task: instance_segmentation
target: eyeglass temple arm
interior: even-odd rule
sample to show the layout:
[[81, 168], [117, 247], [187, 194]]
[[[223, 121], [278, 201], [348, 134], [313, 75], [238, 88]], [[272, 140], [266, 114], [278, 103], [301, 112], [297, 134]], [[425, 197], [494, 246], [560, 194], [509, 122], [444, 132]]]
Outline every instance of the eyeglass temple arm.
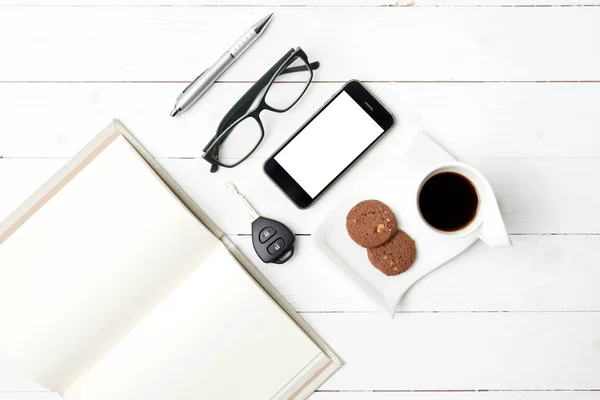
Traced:
[[[264, 84], [270, 80], [273, 73], [280, 67], [276, 65], [262, 77], [257, 82], [251, 89], [242, 96], [239, 101], [235, 104], [227, 115], [223, 119], [217, 130], [217, 131], [221, 131], [225, 130], [229, 123], [234, 121], [241, 117], [248, 109], [244, 106], [249, 106], [254, 101], [254, 97], [260, 93], [260, 91], [264, 89]], [[315, 70], [320, 67], [320, 63], [317, 61], [306, 65], [290, 67], [281, 72], [282, 76], [284, 74], [299, 72], [309, 70]], [[206, 147], [207, 148], [212, 144], [212, 140]], [[214, 138], [215, 139], [220, 135], [217, 133]]]
[[[241, 117], [248, 109], [242, 106], [250, 105], [254, 101], [254, 97], [258, 95], [264, 88], [264, 84], [266, 84], [271, 77], [268, 73], [258, 81], [254, 88], [248, 91], [244, 96], [247, 99], [242, 99], [232, 108], [231, 113], [227, 117], [229, 118], [224, 118], [224, 126], [230, 121], [234, 121]], [[281, 72], [281, 75], [291, 73], [299, 72], [309, 70], [315, 70], [320, 67], [320, 63], [318, 61], [305, 65], [287, 68]]]
[[[231, 116], [226, 120], [236, 120], [248, 110], [246, 108], [241, 114], [240, 111], [244, 105], [250, 105], [254, 100], [254, 96], [256, 96], [263, 90], [265, 85], [271, 78], [271, 77], [279, 67], [279, 65], [275, 65], [272, 69], [267, 72], [264, 76], [259, 79], [252, 89], [249, 90], [232, 109], [230, 114]], [[315, 70], [320, 67], [320, 63], [318, 61], [310, 63], [311, 64], [287, 68], [280, 73], [280, 75], [310, 70]], [[231, 118], [232, 115], [235, 118]]]
[[[232, 120], [235, 121], [248, 110], [243, 107], [251, 104], [254, 99], [254, 96], [258, 95], [260, 91], [264, 89], [264, 85], [270, 80], [272, 75], [280, 66], [276, 65], [259, 79], [255, 85], [236, 103], [223, 121], [222, 127]], [[309, 66], [304, 65], [286, 68], [281, 74], [285, 74], [299, 72], [309, 70], [315, 70], [320, 67], [320, 63], [317, 61], [307, 65]], [[239, 111], [243, 110], [243, 112]]]
[[262, 76], [234, 105], [224, 117], [218, 127], [217, 132], [211, 140], [205, 147], [204, 152], [209, 147], [228, 126], [242, 116], [246, 112], [256, 96], [263, 90], [266, 83], [270, 80], [272, 76], [281, 66], [288, 56], [287, 54], [281, 59]]
[[284, 71], [282, 71], [280, 75], [291, 73], [299, 72], [308, 70], [308, 69], [312, 70], [316, 70], [320, 67], [320, 63], [318, 61], [310, 63], [307, 67], [307, 65], [303, 65], [299, 66], [286, 68]]

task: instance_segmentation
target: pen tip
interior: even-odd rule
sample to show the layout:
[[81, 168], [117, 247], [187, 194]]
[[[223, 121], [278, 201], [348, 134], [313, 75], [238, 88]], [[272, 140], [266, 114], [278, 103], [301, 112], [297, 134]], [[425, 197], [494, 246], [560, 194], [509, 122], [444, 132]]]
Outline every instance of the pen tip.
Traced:
[[264, 17], [258, 22], [255, 24], [254, 29], [256, 33], [261, 33], [266, 26], [267, 25], [274, 14], [273, 12], [268, 15]]
[[175, 108], [170, 112], [170, 116], [174, 117], [175, 116], [182, 110], [179, 108]]

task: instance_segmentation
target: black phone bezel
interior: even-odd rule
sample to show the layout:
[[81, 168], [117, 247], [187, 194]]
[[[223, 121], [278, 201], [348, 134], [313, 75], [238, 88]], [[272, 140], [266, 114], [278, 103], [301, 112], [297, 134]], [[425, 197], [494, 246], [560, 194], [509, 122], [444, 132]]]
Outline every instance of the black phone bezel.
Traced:
[[[345, 84], [328, 100], [293, 134], [267, 159], [263, 165], [263, 169], [265, 173], [284, 193], [299, 209], [306, 209], [313, 205], [315, 201], [319, 198], [359, 160], [366, 152], [372, 148], [375, 143], [394, 125], [394, 117], [388, 109], [358, 80], [351, 80]], [[298, 135], [331, 103], [343, 92], [346, 92], [383, 130], [380, 135], [356, 156], [352, 162], [348, 165], [313, 198], [304, 190], [274, 158], [284, 148]]]

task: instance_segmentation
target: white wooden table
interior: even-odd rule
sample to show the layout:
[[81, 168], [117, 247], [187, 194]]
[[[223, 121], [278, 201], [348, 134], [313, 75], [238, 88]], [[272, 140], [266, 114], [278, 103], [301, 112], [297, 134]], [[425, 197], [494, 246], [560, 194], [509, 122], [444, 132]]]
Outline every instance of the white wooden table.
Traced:
[[[115, 116], [120, 119], [271, 280], [275, 286], [347, 363], [313, 398], [317, 400], [503, 400], [507, 399], [588, 400], [600, 397], [600, 0], [402, 0], [388, 5], [386, 0], [283, 0], [250, 0], [160, 0], [0, 0], [0, 219], [9, 213]], [[393, 176], [398, 141], [408, 129], [423, 129], [458, 158], [478, 166], [495, 188], [514, 247], [495, 251], [479, 244], [414, 286], [400, 305], [393, 321], [375, 312], [317, 255], [309, 235], [336, 202], [376, 176]], [[397, 116], [397, 125], [381, 143], [309, 211], [297, 211], [261, 173], [262, 161], [347, 79], [361, 78]], [[299, 45], [321, 65], [306, 96], [289, 114], [264, 114], [267, 136], [251, 159], [233, 169], [210, 174], [200, 152], [225, 112], [252, 83], [290, 47]], [[184, 85], [219, 55], [244, 29], [271, 10], [277, 14], [267, 32], [192, 110], [174, 119], [168, 116], [175, 98]], [[232, 179], [260, 212], [285, 220], [299, 234], [296, 257], [283, 266], [262, 265], [252, 251], [245, 213], [222, 183]], [[47, 400], [59, 398], [20, 375], [5, 358], [0, 357], [0, 400]]]

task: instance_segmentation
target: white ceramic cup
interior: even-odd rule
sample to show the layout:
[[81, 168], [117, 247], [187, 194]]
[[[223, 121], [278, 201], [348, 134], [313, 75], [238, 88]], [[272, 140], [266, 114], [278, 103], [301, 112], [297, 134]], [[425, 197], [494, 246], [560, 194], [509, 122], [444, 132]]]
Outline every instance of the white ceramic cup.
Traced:
[[[431, 229], [445, 236], [458, 238], [467, 236], [479, 230], [484, 220], [484, 215], [483, 211], [485, 207], [489, 193], [488, 189], [489, 185], [483, 175], [474, 168], [465, 163], [455, 162], [437, 166], [426, 175], [420, 182], [416, 198], [417, 208], [422, 221]], [[431, 178], [436, 175], [445, 172], [452, 172], [463, 176], [471, 182], [477, 193], [478, 199], [478, 203], [475, 217], [464, 227], [455, 231], [444, 231], [437, 229], [429, 224], [422, 215], [419, 205], [419, 198], [424, 184]]]

